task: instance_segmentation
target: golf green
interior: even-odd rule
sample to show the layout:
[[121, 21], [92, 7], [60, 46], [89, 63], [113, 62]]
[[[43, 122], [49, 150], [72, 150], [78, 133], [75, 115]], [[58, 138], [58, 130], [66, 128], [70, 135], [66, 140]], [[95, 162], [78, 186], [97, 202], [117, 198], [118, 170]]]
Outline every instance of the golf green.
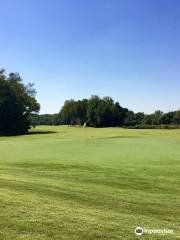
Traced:
[[145, 233], [140, 236], [141, 239], [180, 239], [180, 130], [132, 130], [117, 128], [103, 128], [99, 129], [61, 126], [41, 126], [33, 130], [29, 135], [13, 137], [0, 137], [0, 240], [60, 240], [66, 239], [70, 240], [123, 239], [130, 240], [139, 238], [134, 231], [137, 226], [147, 229], [166, 229], [173, 230], [172, 234], [154, 233]]

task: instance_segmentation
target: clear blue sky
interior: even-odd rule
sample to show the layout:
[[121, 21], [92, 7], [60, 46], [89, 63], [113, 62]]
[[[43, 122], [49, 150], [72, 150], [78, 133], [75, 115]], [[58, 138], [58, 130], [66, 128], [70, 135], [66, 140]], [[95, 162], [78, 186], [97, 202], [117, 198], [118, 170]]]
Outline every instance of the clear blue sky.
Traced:
[[41, 113], [53, 113], [58, 112], [64, 101], [71, 98], [77, 99], [86, 98], [93, 94], [97, 94], [101, 96], [111, 96], [123, 106], [135, 111], [152, 112], [157, 109], [167, 111], [180, 108], [180, 0], [174, 0], [75, 0], [0, 0], [1, 13], [0, 18], [0, 68], [4, 68], [8, 71], [18, 71], [26, 82], [34, 82], [37, 92], [37, 98], [41, 105]]

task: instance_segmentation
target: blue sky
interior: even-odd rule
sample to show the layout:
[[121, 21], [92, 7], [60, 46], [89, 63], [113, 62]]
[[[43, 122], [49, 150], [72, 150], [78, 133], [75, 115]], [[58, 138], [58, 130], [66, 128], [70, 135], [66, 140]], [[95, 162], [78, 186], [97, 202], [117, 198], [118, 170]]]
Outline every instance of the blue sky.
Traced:
[[72, 98], [76, 99], [87, 98], [94, 94], [102, 96], [111, 96], [123, 106], [135, 111], [142, 111], [148, 113], [158, 109], [166, 111], [180, 109], [180, 1], [176, 0], [100, 0], [31, 0], [27, 1], [21, 0], [0, 0], [1, 11], [0, 18], [0, 68], [5, 68], [7, 72], [16, 71], [20, 73], [25, 82], [34, 82], [37, 92], [37, 98], [41, 105], [41, 113], [53, 113], [58, 112], [64, 101]]

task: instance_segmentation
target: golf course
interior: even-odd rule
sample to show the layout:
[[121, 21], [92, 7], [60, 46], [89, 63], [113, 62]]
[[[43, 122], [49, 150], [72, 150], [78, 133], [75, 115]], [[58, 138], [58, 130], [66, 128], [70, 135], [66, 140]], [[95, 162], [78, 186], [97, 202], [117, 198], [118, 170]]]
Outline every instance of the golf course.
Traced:
[[[0, 240], [94, 240], [98, 239], [109, 240], [123, 239], [127, 240], [138, 239], [180, 239], [180, 130], [141, 130], [117, 128], [91, 128], [59, 126], [38, 126], [27, 135], [7, 137], [0, 137]], [[144, 234], [137, 237], [134, 231], [137, 226], [148, 229], [173, 229], [173, 234]]]

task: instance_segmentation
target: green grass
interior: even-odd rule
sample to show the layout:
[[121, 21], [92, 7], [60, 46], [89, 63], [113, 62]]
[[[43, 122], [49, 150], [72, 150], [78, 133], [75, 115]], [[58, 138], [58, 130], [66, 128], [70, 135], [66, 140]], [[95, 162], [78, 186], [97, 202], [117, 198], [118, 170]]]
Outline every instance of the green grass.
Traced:
[[[47, 134], [37, 134], [15, 137], [0, 137], [0, 240], [59, 240], [63, 239], [74, 240], [90, 240], [103, 239], [108, 240], [124, 239], [128, 240], [137, 239], [180, 239], [180, 130], [132, 130], [116, 128], [98, 129], [88, 128], [48, 127], [40, 126], [38, 130], [56, 132]], [[175, 234], [169, 235], [155, 234], [138, 237], [133, 233], [136, 226], [155, 229], [164, 228], [173, 229]]]

